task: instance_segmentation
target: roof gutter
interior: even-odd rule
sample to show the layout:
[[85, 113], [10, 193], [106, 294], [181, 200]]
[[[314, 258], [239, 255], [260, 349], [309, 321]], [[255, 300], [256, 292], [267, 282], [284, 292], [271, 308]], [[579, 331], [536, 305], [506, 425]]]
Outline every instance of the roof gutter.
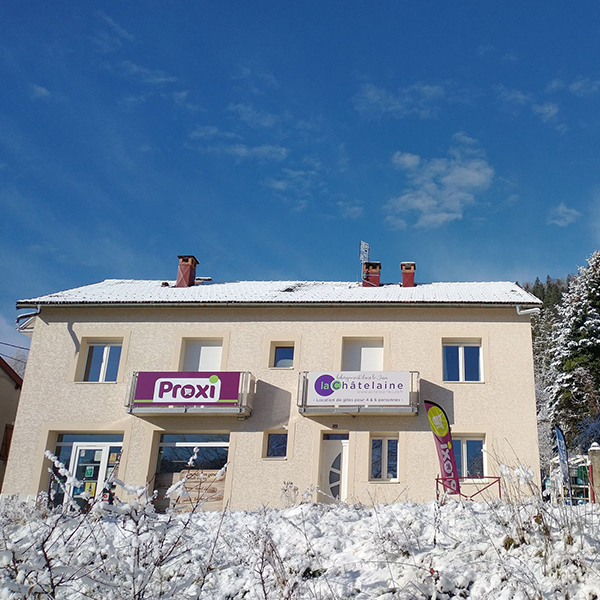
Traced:
[[519, 316], [528, 315], [536, 315], [540, 313], [541, 309], [538, 307], [524, 309], [523, 310], [522, 305], [517, 305], [516, 308], [517, 313]]
[[[458, 308], [466, 306], [486, 308], [508, 308], [515, 307], [518, 314], [531, 314], [527, 311], [539, 312], [540, 308], [533, 307], [524, 309], [519, 305], [508, 302], [396, 302], [389, 301], [373, 302], [356, 302], [340, 301], [318, 302], [313, 302], [102, 302], [44, 303], [45, 306], [56, 308], [140, 308], [144, 307], [155, 308], [228, 308], [237, 307], [242, 308], [283, 307], [287, 308], [298, 307], [335, 307], [339, 308], [348, 307], [380, 307], [395, 308], [404, 307], [427, 308]], [[28, 308], [34, 304], [18, 304], [16, 308]], [[39, 314], [37, 311], [28, 315], [20, 315], [20, 317], [33, 316]]]
[[[16, 326], [18, 326], [20, 321], [24, 319], [33, 317], [38, 316], [41, 312], [41, 304], [38, 304], [35, 311], [34, 312], [22, 314], [18, 315], [15, 322]], [[18, 302], [17, 304], [17, 309], [20, 308]], [[27, 305], [22, 307], [24, 308], [28, 306]]]

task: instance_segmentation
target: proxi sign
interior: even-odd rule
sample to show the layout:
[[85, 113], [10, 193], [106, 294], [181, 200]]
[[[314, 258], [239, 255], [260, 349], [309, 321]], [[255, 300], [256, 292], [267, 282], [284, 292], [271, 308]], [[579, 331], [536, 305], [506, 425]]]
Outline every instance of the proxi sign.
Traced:
[[176, 405], [174, 404], [195, 405], [220, 404], [218, 405], [237, 404], [239, 397], [240, 372], [140, 372], [138, 376], [134, 399], [134, 403], [140, 405], [159, 404]]
[[410, 372], [379, 372], [341, 371], [328, 373], [316, 372], [307, 372], [308, 381], [306, 402], [306, 406], [370, 406], [375, 405], [410, 406]]

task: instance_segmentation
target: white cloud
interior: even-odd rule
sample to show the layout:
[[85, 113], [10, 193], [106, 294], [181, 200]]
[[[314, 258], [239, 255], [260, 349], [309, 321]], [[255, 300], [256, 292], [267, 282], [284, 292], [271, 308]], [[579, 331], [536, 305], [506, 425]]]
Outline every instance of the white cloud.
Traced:
[[530, 103], [533, 99], [532, 94], [515, 89], [508, 88], [502, 85], [495, 86], [495, 88], [497, 95], [502, 102], [508, 105], [518, 105], [522, 106]]
[[120, 67], [122, 72], [125, 76], [140, 82], [155, 85], [175, 82], [179, 79], [175, 77], [169, 76], [160, 70], [150, 69], [138, 65], [128, 60], [120, 62]]
[[362, 204], [356, 201], [347, 201], [342, 200], [335, 202], [340, 211], [341, 217], [350, 220], [356, 220], [360, 218], [363, 214], [363, 208]]
[[285, 159], [289, 153], [288, 149], [280, 146], [272, 145], [248, 146], [244, 144], [222, 144], [215, 146], [208, 147], [201, 149], [207, 152], [215, 154], [232, 156], [240, 160], [249, 159], [267, 160], [280, 161]]
[[117, 23], [110, 17], [101, 11], [97, 11], [96, 15], [108, 26], [107, 30], [99, 31], [91, 40], [98, 50], [105, 54], [114, 52], [120, 49], [124, 42], [131, 42], [135, 39], [133, 35]]
[[193, 139], [215, 139], [213, 138], [231, 139], [240, 138], [237, 134], [219, 129], [217, 126], [199, 126], [187, 136]]
[[487, 45], [482, 45], [478, 46], [477, 51], [478, 55], [480, 56], [484, 56], [489, 53], [495, 51], [495, 47], [491, 44], [485, 44]]
[[[516, 113], [523, 108], [527, 108], [544, 123], [548, 123], [553, 125], [558, 132], [563, 133], [567, 130], [566, 124], [558, 122], [558, 117], [560, 109], [557, 103], [548, 101], [542, 102], [537, 102], [534, 94], [515, 89], [508, 88], [502, 85], [497, 85], [495, 89], [498, 98], [506, 109]], [[555, 80], [551, 84], [554, 90], [559, 89], [560, 84], [559, 80]]]
[[397, 151], [392, 157], [392, 162], [396, 167], [411, 170], [415, 168], [419, 165], [420, 160], [419, 156], [414, 154]]
[[515, 54], [511, 52], [507, 52], [502, 58], [502, 61], [507, 62], [518, 62], [518, 58]]
[[115, 33], [119, 37], [126, 40], [130, 41], [134, 40], [134, 36], [118, 24], [111, 18], [107, 15], [101, 11], [97, 11], [96, 13], [100, 18], [106, 22]]
[[427, 84], [420, 82], [400, 89], [395, 93], [371, 84], [364, 84], [353, 99], [354, 106], [357, 111], [372, 117], [378, 117], [386, 115], [402, 118], [411, 115], [416, 115], [422, 118], [431, 118], [436, 116], [440, 110], [440, 106], [446, 95], [446, 91], [442, 85]]
[[581, 213], [575, 209], [567, 207], [563, 202], [552, 208], [548, 211], [547, 223], [563, 227], [567, 227], [576, 221], [581, 215]]
[[554, 78], [546, 87], [546, 91], [549, 92], [553, 92], [561, 90], [565, 88], [566, 87], [566, 83], [562, 80], [557, 78]]
[[276, 78], [271, 74], [266, 72], [253, 70], [247, 67], [240, 67], [240, 68], [234, 79], [243, 82], [245, 88], [255, 95], [261, 95], [267, 90], [277, 89], [279, 86]]
[[[278, 175], [264, 179], [261, 184], [272, 192], [274, 197], [283, 204], [291, 208], [295, 213], [305, 209], [313, 198], [315, 194], [324, 193], [326, 190], [326, 185], [320, 173], [320, 166], [315, 168], [303, 169], [295, 169], [285, 168], [281, 169]], [[351, 218], [350, 202], [348, 206], [347, 218]], [[314, 165], [315, 161], [309, 159], [308, 162]]]
[[51, 98], [52, 94], [48, 89], [42, 86], [34, 84], [30, 84], [30, 88], [32, 93], [32, 97], [35, 99], [47, 99]]
[[559, 108], [557, 104], [552, 102], [546, 102], [539, 104], [533, 104], [532, 107], [533, 112], [539, 116], [543, 122], [551, 121], [556, 118], [559, 112]]
[[272, 128], [279, 124], [281, 120], [280, 116], [269, 113], [258, 111], [249, 105], [243, 104], [230, 104], [227, 108], [227, 110], [236, 113], [243, 122], [252, 127], [259, 128]]
[[575, 95], [581, 97], [597, 94], [600, 90], [600, 80], [594, 80], [587, 78], [577, 77], [569, 86], [569, 91]]
[[491, 185], [495, 175], [477, 141], [460, 131], [454, 137], [455, 145], [450, 148], [447, 158], [426, 159], [407, 153], [397, 153], [393, 156], [409, 156], [394, 163], [397, 167], [404, 169], [409, 186], [400, 196], [390, 199], [385, 207], [387, 214], [385, 221], [387, 225], [394, 229], [405, 229], [408, 214], [417, 213], [416, 227], [429, 228], [436, 228], [452, 221], [462, 219], [465, 209], [476, 203], [476, 196], [485, 192]]
[[33, 98], [48, 98], [52, 95], [48, 89], [40, 85], [35, 85], [37, 84], [33, 83], [29, 86], [31, 89], [31, 94]]

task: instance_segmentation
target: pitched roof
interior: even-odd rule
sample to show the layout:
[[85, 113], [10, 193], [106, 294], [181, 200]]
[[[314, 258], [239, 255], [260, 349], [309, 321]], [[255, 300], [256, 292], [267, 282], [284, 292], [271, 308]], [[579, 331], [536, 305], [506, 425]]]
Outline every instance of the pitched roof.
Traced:
[[0, 358], [0, 368], [5, 371], [8, 376], [20, 387], [22, 387], [23, 381], [21, 377], [14, 370], [1, 356]]
[[356, 282], [266, 281], [215, 283], [203, 282], [191, 287], [175, 288], [173, 282], [164, 282], [152, 280], [122, 280], [110, 279], [102, 282], [19, 301], [16, 307], [21, 308], [39, 305], [138, 305], [151, 304], [166, 305], [189, 304], [193, 305], [268, 304], [424, 304], [510, 305], [541, 306], [541, 301], [512, 282], [477, 282], [421, 284], [414, 287], [403, 287], [398, 284], [389, 284], [378, 287], [364, 287]]

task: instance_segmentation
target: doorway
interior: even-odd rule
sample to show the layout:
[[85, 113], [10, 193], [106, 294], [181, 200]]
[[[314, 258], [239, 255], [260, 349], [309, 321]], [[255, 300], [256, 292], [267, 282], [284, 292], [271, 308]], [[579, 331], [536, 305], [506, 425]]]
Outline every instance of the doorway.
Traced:
[[349, 433], [325, 432], [322, 437], [321, 444], [320, 474], [319, 481], [319, 500], [323, 502], [345, 501], [347, 497], [348, 481], [348, 467]]

